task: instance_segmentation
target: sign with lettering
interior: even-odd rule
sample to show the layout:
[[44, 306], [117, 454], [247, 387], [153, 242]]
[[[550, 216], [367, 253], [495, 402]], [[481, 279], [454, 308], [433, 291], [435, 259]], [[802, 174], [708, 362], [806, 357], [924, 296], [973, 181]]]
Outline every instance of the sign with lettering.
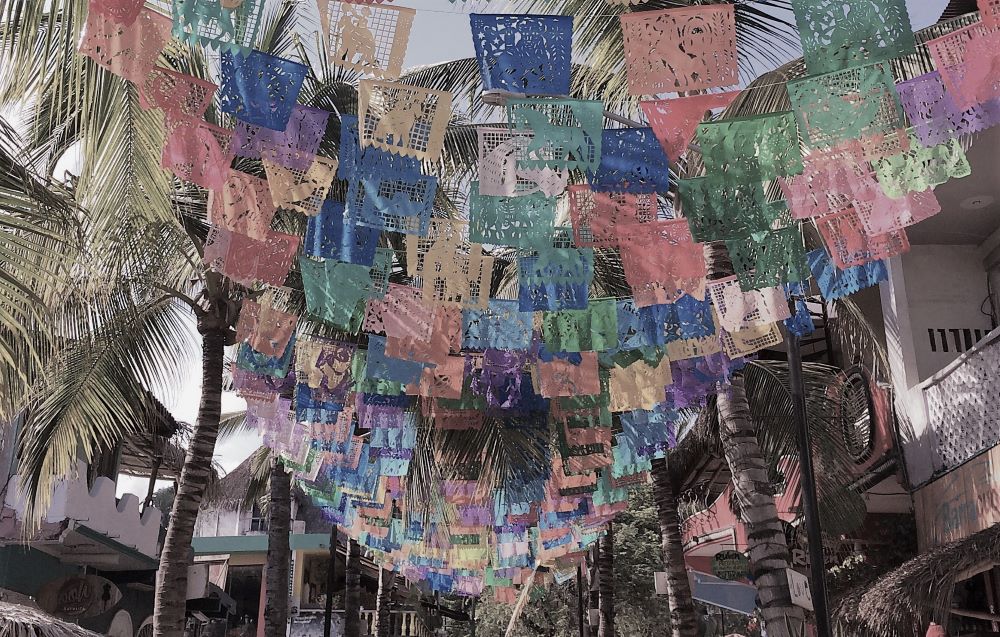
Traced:
[[921, 488], [915, 494], [915, 509], [920, 550], [925, 551], [935, 546], [966, 537], [1000, 522], [1000, 447], [995, 447], [988, 452], [980, 455]]
[[721, 579], [728, 580], [739, 580], [744, 579], [748, 576], [749, 570], [749, 562], [747, 557], [743, 554], [737, 551], [731, 550], [725, 550], [714, 555], [711, 562], [711, 569], [713, 574]]
[[809, 580], [807, 576], [791, 569], [786, 569], [786, 573], [789, 586], [790, 594], [792, 603], [809, 611], [814, 610], [809, 583]]
[[37, 598], [38, 605], [43, 610], [58, 617], [75, 619], [95, 616], [113, 609], [121, 600], [121, 592], [115, 584], [105, 578], [94, 575], [84, 575], [58, 578], [44, 585], [39, 591]]

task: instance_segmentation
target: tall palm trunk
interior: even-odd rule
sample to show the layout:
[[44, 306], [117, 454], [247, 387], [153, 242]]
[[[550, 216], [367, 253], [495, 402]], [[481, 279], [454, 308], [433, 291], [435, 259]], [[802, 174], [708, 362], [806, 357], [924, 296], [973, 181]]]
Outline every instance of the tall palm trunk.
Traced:
[[615, 633], [614, 626], [614, 534], [613, 523], [608, 523], [606, 535], [599, 541], [598, 562], [598, 573], [600, 620], [598, 637], [614, 637]]
[[195, 523], [205, 489], [212, 472], [212, 463], [220, 422], [224, 351], [227, 335], [225, 327], [199, 320], [199, 327], [202, 337], [202, 392], [198, 415], [178, 484], [161, 555], [156, 584], [154, 616], [154, 637], [183, 637], [185, 625], [187, 570], [192, 561], [191, 546]]
[[667, 595], [671, 618], [671, 636], [676, 637], [696, 637], [698, 630], [697, 619], [684, 558], [682, 535], [678, 510], [677, 491], [669, 473], [665, 459], [657, 459], [652, 462], [653, 495], [656, 504], [667, 577]]
[[266, 573], [266, 583], [267, 597], [265, 611], [265, 637], [285, 637], [287, 630], [289, 603], [289, 593], [291, 502], [291, 479], [280, 459], [275, 459], [269, 480], [270, 492], [268, 542]]
[[362, 637], [361, 629], [360, 604], [361, 561], [360, 547], [355, 540], [351, 539], [349, 543], [345, 574], [345, 622], [344, 637]]
[[[767, 468], [758, 440], [756, 426], [751, 417], [742, 376], [736, 374], [727, 392], [720, 392], [717, 399], [722, 447], [731, 472], [736, 499], [740, 506], [740, 516], [747, 528], [750, 569], [758, 591], [758, 602], [769, 637], [796, 637], [804, 626], [804, 609], [792, 604], [787, 582], [786, 572], [790, 567], [790, 556], [781, 522], [778, 516]], [[723, 242], [706, 243], [705, 252], [709, 279], [717, 279], [733, 275], [733, 266]]]
[[391, 610], [392, 596], [395, 579], [395, 572], [389, 569], [381, 568], [379, 575], [379, 584], [376, 605], [375, 625], [373, 632], [376, 637], [390, 637], [392, 633]]

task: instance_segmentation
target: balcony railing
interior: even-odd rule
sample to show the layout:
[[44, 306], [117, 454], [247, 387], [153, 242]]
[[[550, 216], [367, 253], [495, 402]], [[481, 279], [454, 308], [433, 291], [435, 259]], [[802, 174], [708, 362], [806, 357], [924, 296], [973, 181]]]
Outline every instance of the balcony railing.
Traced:
[[[391, 618], [391, 637], [432, 637], [432, 633], [426, 627], [415, 611], [392, 610], [390, 614]], [[376, 614], [376, 610], [362, 610], [362, 625], [367, 631], [366, 635], [374, 635], [374, 623]]]

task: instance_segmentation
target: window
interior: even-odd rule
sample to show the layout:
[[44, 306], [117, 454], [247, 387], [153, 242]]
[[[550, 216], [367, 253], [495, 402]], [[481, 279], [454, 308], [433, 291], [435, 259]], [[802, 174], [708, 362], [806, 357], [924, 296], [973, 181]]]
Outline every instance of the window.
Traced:
[[247, 533], [266, 533], [268, 529], [268, 520], [262, 513], [258, 505], [254, 504], [252, 507]]

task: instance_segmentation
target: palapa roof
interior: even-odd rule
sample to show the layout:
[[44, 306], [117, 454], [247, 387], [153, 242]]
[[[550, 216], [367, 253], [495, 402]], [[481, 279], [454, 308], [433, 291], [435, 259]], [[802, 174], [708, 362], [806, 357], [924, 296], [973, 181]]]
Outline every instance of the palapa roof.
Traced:
[[923, 636], [930, 621], [946, 624], [955, 584], [1000, 562], [1000, 525], [995, 525], [968, 537], [936, 547], [911, 559], [868, 586], [860, 587], [837, 603], [833, 612], [837, 632], [841, 635], [856, 637], [906, 637]]
[[253, 475], [252, 468], [253, 459], [257, 452], [253, 452], [244, 461], [223, 477], [218, 479], [207, 491], [203, 506], [215, 506], [227, 510], [235, 510], [241, 508], [246, 499], [247, 492], [251, 484]]
[[60, 620], [34, 608], [8, 603], [0, 601], [0, 637], [101, 637], [96, 633], [85, 629], [77, 625]]

